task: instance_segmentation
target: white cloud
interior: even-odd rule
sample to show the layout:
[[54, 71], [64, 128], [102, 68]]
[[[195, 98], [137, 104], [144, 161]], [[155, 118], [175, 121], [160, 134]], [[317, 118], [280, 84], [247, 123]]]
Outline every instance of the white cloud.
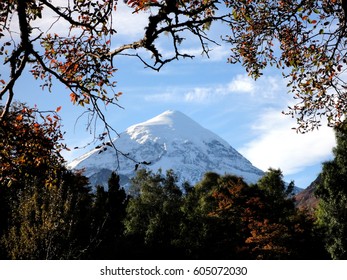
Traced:
[[231, 52], [229, 47], [225, 45], [220, 45], [222, 46], [216, 46], [212, 47], [210, 52], [209, 55], [209, 59], [206, 59], [207, 62], [213, 61], [214, 62], [224, 61], [226, 62], [228, 57], [229, 57]]
[[[173, 87], [162, 93], [155, 93], [145, 96], [145, 101], [164, 102], [173, 102], [173, 101], [189, 103], [213, 103], [218, 102], [229, 96], [237, 97], [236, 94], [249, 94], [254, 102], [259, 103], [273, 103], [277, 104], [281, 103], [286, 104], [288, 103], [288, 97], [285, 93], [286, 89], [284, 84], [280, 77], [276, 76], [266, 76], [256, 81], [247, 75], [245, 74], [238, 74], [229, 83], [223, 84], [215, 84], [203, 86], [191, 87], [187, 86], [181, 87]], [[157, 87], [156, 91], [161, 90]]]
[[217, 101], [227, 96], [235, 94], [250, 94], [253, 99], [263, 102], [267, 102], [272, 101], [278, 104], [281, 99], [284, 103], [288, 102], [288, 97], [284, 93], [287, 91], [285, 85], [282, 78], [275, 76], [266, 76], [261, 78], [256, 81], [250, 77], [246, 74], [238, 74], [228, 83], [223, 85], [219, 85], [203, 87], [197, 87], [189, 91], [185, 96], [185, 101], [190, 102], [195, 102], [202, 103], [206, 102]]
[[332, 149], [335, 145], [335, 139], [333, 130], [324, 125], [318, 130], [304, 134], [299, 134], [291, 128], [295, 126], [295, 121], [291, 122], [288, 116], [281, 115], [280, 111], [269, 110], [260, 116], [258, 121], [254, 124], [253, 129], [255, 136], [254, 140], [246, 144], [238, 150], [256, 166], [266, 171], [270, 167], [277, 168], [281, 168], [285, 175], [293, 174], [302, 170], [306, 167], [312, 166], [330, 158], [332, 154]]
[[151, 102], [170, 103], [177, 103], [181, 102], [188, 103], [205, 103], [212, 102], [218, 100], [217, 96], [222, 94], [218, 93], [218, 89], [214, 89], [210, 87], [206, 87], [186, 88], [176, 88], [172, 88], [163, 93], [159, 93], [151, 94], [144, 96], [145, 101]]
[[256, 82], [250, 77], [249, 76], [244, 74], [245, 75], [237, 75], [227, 86], [227, 91], [231, 93], [235, 92], [238, 93], [254, 93], [255, 91], [256, 86]]
[[144, 33], [144, 29], [147, 25], [148, 21], [148, 17], [150, 16], [149, 12], [145, 12], [133, 13], [134, 9], [131, 8], [124, 4], [123, 1], [118, 1], [117, 10], [114, 14], [114, 26], [117, 31], [117, 35], [123, 35], [127, 37], [127, 38], [132, 37], [142, 37]]
[[190, 91], [186, 94], [184, 100], [187, 102], [191, 102], [204, 103], [210, 101], [214, 94], [212, 89], [207, 87], [205, 88], [201, 87], [197, 87]]
[[286, 93], [288, 89], [287, 89], [285, 81], [282, 76], [276, 75], [265, 75], [256, 80], [255, 80], [246, 74], [237, 74], [227, 86], [227, 91], [230, 93], [241, 94], [245, 93], [246, 94], [251, 94], [252, 97], [257, 97], [261, 99], [265, 98], [268, 99], [274, 99], [278, 100], [279, 97], [287, 102], [289, 98], [283, 93]]

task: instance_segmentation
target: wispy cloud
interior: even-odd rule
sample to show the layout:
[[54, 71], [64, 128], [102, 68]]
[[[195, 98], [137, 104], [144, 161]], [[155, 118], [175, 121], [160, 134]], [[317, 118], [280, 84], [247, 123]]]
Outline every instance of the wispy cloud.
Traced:
[[184, 99], [184, 101], [188, 102], [201, 103], [210, 102], [213, 97], [218, 97], [212, 88], [206, 87], [197, 87], [185, 94]]
[[123, 1], [119, 1], [117, 5], [117, 11], [113, 14], [114, 20], [114, 26], [117, 31], [117, 35], [127, 36], [127, 38], [132, 37], [138, 37], [143, 36], [144, 29], [147, 25], [149, 16], [150, 16], [149, 12], [134, 13], [134, 9], [131, 8], [124, 4]]
[[215, 62], [219, 61], [218, 62], [224, 61], [226, 62], [228, 57], [230, 56], [230, 47], [224, 44], [220, 46], [212, 46], [209, 54], [209, 58], [205, 60], [208, 62], [212, 62], [211, 61]]
[[[286, 90], [281, 77], [271, 76], [264, 77], [256, 81], [247, 75], [245, 74], [238, 74], [229, 82], [225, 84], [215, 84], [203, 86], [192, 87], [186, 86], [169, 88], [162, 93], [158, 92], [144, 96], [146, 101], [163, 102], [173, 102], [173, 101], [189, 103], [214, 103], [223, 100], [228, 96], [238, 98], [237, 94], [249, 94], [254, 102], [270, 102], [272, 101], [278, 103], [279, 99], [283, 99], [287, 100], [287, 96], [283, 94]], [[156, 89], [156, 91], [163, 90], [161, 89]]]
[[322, 159], [330, 159], [332, 149], [335, 144], [335, 137], [332, 129], [325, 126], [318, 130], [304, 134], [299, 134], [290, 128], [295, 127], [295, 122], [290, 122], [287, 116], [283, 116], [278, 110], [267, 110], [262, 114], [254, 124], [253, 128], [254, 138], [251, 142], [245, 144], [239, 151], [245, 156], [256, 166], [266, 171], [270, 167], [277, 168], [281, 168], [285, 175], [293, 174], [302, 170], [307, 167], [321, 163]]
[[226, 88], [227, 92], [232, 93], [254, 93], [257, 86], [257, 85], [254, 79], [253, 79], [247, 75], [244, 74], [244, 75], [239, 74], [228, 84]]

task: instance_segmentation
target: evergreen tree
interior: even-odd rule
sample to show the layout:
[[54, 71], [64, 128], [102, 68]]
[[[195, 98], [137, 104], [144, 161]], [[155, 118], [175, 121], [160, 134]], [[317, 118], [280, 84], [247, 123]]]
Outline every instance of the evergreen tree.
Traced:
[[269, 215], [273, 214], [273, 219], [280, 221], [285, 220], [295, 212], [295, 207], [293, 194], [294, 186], [294, 181], [290, 182], [288, 185], [284, 182], [282, 170], [270, 168], [261, 179], [257, 183], [258, 188], [263, 191], [267, 201], [271, 206], [271, 211]]
[[323, 169], [321, 175], [321, 181], [317, 187], [316, 194], [320, 200], [317, 213], [319, 225], [325, 230], [325, 240], [327, 249], [333, 259], [347, 259], [347, 123], [345, 122], [335, 130], [337, 146], [333, 149], [334, 159], [323, 164]]
[[99, 186], [97, 188], [93, 205], [93, 219], [92, 223], [93, 233], [93, 244], [94, 248], [91, 252], [90, 257], [94, 259], [113, 259], [122, 257], [122, 245], [124, 228], [123, 221], [125, 217], [125, 213], [128, 199], [124, 189], [120, 187], [119, 181], [120, 181], [119, 175], [114, 172], [113, 171], [108, 181], [108, 189], [106, 192], [103, 187]]
[[257, 183], [258, 187], [267, 193], [267, 195], [272, 197], [276, 202], [280, 202], [281, 201], [286, 200], [291, 196], [293, 195], [294, 186], [294, 182], [293, 181], [288, 184], [287, 186], [285, 182], [284, 182], [282, 170], [278, 169], [269, 168], [269, 169], [265, 174]]

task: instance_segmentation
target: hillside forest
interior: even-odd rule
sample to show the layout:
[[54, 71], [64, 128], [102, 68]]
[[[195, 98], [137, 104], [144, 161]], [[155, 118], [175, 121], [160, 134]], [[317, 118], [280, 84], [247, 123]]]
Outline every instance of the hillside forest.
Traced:
[[269, 169], [257, 184], [247, 185], [242, 178], [226, 174], [206, 173], [203, 179], [194, 186], [187, 183], [179, 185], [174, 169], [164, 173], [160, 170], [156, 173], [140, 169], [131, 182], [131, 186], [127, 192], [119, 185], [119, 176], [114, 172], [109, 179], [107, 188], [100, 186], [91, 186], [82, 171], [68, 170], [60, 153], [65, 147], [62, 143], [63, 135], [60, 131], [57, 112], [39, 112], [22, 104], [11, 107], [10, 115], [2, 121], [0, 128], [0, 167], [0, 259], [222, 259], [346, 259], [346, 188], [347, 134], [343, 127], [336, 131], [337, 146], [334, 150], [335, 158], [331, 161], [323, 164], [320, 183], [315, 192], [319, 202], [315, 210], [296, 207], [293, 191], [294, 183], [285, 184], [281, 170]]

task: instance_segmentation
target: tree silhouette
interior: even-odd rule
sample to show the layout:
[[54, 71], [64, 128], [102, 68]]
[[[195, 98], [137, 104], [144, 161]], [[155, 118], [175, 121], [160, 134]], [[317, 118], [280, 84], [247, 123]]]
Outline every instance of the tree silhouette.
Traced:
[[124, 189], [119, 186], [119, 176], [115, 173], [113, 171], [108, 181], [108, 190], [105, 192], [104, 187], [98, 186], [96, 190], [95, 198], [92, 209], [92, 218], [91, 227], [93, 228], [92, 233], [92, 243], [90, 257], [94, 259], [112, 259], [121, 258], [123, 253], [122, 250], [122, 242], [124, 242], [123, 234], [124, 230], [123, 220], [125, 219], [126, 210], [128, 199]]

